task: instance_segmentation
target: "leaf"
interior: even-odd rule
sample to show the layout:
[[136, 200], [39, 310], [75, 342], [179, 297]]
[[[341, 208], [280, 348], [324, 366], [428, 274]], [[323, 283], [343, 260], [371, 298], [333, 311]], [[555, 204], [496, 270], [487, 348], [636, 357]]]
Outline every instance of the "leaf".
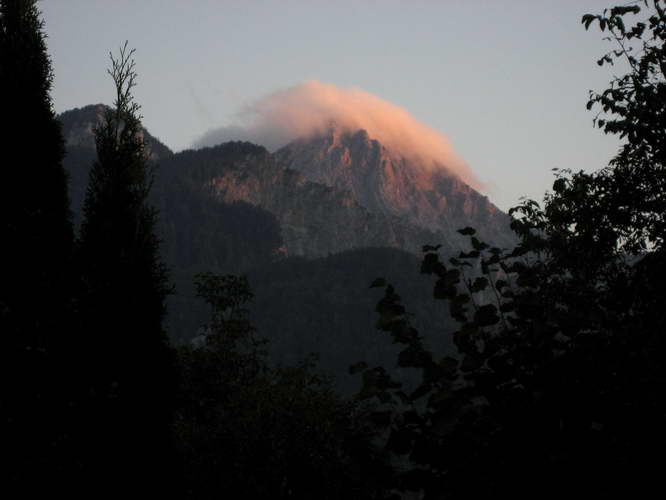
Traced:
[[466, 253], [461, 251], [458, 257], [459, 258], [466, 259], [477, 258], [480, 256], [480, 252], [477, 250], [476, 250]]
[[595, 18], [595, 16], [591, 14], [586, 14], [582, 16], [582, 24], [584, 24], [586, 30], [588, 29], [591, 23]]
[[393, 319], [385, 315], [380, 315], [375, 324], [375, 328], [378, 330], [385, 331], [390, 331], [391, 329]]
[[366, 362], [361, 361], [357, 363], [350, 365], [349, 369], [349, 373], [352, 375], [356, 374], [365, 370], [368, 366]]
[[432, 485], [436, 482], [433, 472], [423, 469], [413, 469], [402, 474], [401, 478], [402, 486], [405, 490], [412, 491], [419, 491]]
[[412, 410], [408, 410], [410, 411], [405, 412], [402, 416], [404, 423], [408, 425], [412, 424], [413, 425], [420, 425], [423, 421], [423, 420], [416, 411]]
[[480, 306], [475, 313], [474, 320], [478, 325], [482, 327], [487, 326], [491, 326], [499, 322], [499, 317], [497, 314], [497, 307], [493, 304], [485, 304], [487, 305]]
[[451, 386], [449, 384], [445, 384], [443, 387], [439, 387], [436, 391], [431, 394], [428, 401], [428, 407], [436, 409], [443, 409], [447, 407], [451, 402], [454, 396], [454, 393]]
[[486, 289], [488, 285], [488, 279], [484, 277], [480, 277], [476, 278], [472, 285], [472, 292], [477, 293], [482, 291]]
[[392, 335], [394, 339], [394, 343], [411, 344], [418, 340], [418, 334], [417, 330], [408, 326], [406, 324], [404, 328], [396, 328], [392, 329]]
[[439, 366], [446, 375], [453, 375], [457, 369], [459, 364], [458, 360], [451, 357], [445, 357], [439, 362]]
[[481, 251], [489, 247], [489, 245], [484, 242], [482, 242], [473, 236], [471, 239], [471, 243], [475, 251]]
[[412, 403], [411, 402], [411, 401], [405, 392], [401, 391], [394, 392], [394, 396], [398, 398], [402, 404], [406, 406]]
[[433, 298], [441, 300], [449, 299], [455, 296], [456, 292], [455, 286], [446, 285], [446, 281], [441, 277], [435, 284], [433, 291]]
[[[410, 460], [416, 464], [426, 465], [441, 462], [443, 453], [442, 452], [441, 446], [438, 446], [438, 441], [429, 436], [420, 436], [415, 440], [412, 453], [410, 455]], [[450, 417], [447, 411], [447, 417]], [[418, 498], [423, 498], [419, 496]]]
[[553, 191], [560, 193], [564, 191], [566, 187], [566, 180], [562, 178], [557, 178], [553, 184]]
[[441, 277], [446, 271], [445, 266], [440, 262], [438, 254], [434, 253], [429, 253], [425, 255], [421, 264], [421, 268], [420, 270], [421, 274], [429, 274], [427, 275], [435, 274]]
[[412, 446], [412, 433], [406, 429], [393, 429], [387, 442], [386, 447], [388, 450], [400, 455], [408, 454], [411, 450]]
[[454, 300], [450, 302], [449, 307], [449, 311], [451, 316], [457, 321], [463, 323], [467, 321], [466, 313], [466, 309], [461, 303]]
[[371, 369], [365, 370], [362, 377], [362, 387], [360, 392], [357, 397], [360, 399], [368, 399], [374, 396], [381, 398], [379, 399], [385, 398], [386, 390], [399, 388], [401, 384], [398, 382], [393, 381], [382, 367], [379, 367]]
[[460, 274], [461, 276], [460, 270], [456, 269], [452, 269], [448, 271], [447, 271], [444, 277], [445, 282], [447, 287], [448, 286], [454, 286], [460, 283]]
[[476, 232], [477, 231], [473, 228], [468, 226], [464, 228], [457, 230], [457, 232], [464, 236], [470, 236], [475, 234]]
[[512, 300], [511, 302], [507, 302], [503, 303], [500, 307], [500, 311], [503, 313], [506, 313], [514, 311], [516, 307], [514, 302]]
[[624, 34], [626, 30], [625, 31], [625, 26], [621, 18], [620, 17], [616, 17], [618, 18], [615, 18], [615, 23], [619, 30]]
[[386, 280], [383, 278], [376, 278], [372, 283], [369, 288], [385, 287], [387, 284]]
[[375, 425], [379, 427], [385, 427], [390, 425], [391, 419], [391, 411], [376, 411], [370, 414], [370, 418]]
[[390, 402], [392, 398], [390, 393], [386, 391], [381, 391], [376, 394], [376, 395], [380, 401], [380, 402], [385, 404]]
[[414, 401], [419, 399], [427, 394], [431, 391], [432, 387], [429, 383], [424, 383], [415, 389], [410, 395], [411, 400]]
[[435, 252], [439, 250], [442, 246], [443, 245], [439, 244], [435, 246], [428, 245], [424, 245], [422, 248], [422, 252], [424, 253], [431, 252]]
[[418, 368], [423, 366], [425, 361], [427, 361], [427, 355], [423, 349], [419, 349], [415, 346], [409, 346], [409, 347], [400, 352], [398, 356], [398, 366], [406, 368], [410, 367], [414, 367]]
[[445, 275], [436, 282], [433, 292], [434, 299], [451, 299], [455, 298], [457, 291], [456, 287], [460, 282], [460, 271], [457, 269], [451, 269], [445, 273]]
[[477, 370], [483, 366], [483, 360], [476, 356], [465, 355], [460, 367], [461, 371], [468, 372]]
[[468, 266], [466, 267], [471, 267], [472, 265], [471, 263], [467, 262], [463, 262], [453, 257], [449, 259], [449, 262], [453, 265], [457, 267]]
[[462, 305], [467, 303], [470, 302], [471, 298], [468, 294], [462, 293], [461, 294], [457, 294], [454, 298], [453, 296], [453, 300], [456, 304], [460, 304]]
[[462, 305], [458, 303], [452, 301], [449, 305], [449, 312], [452, 318], [461, 323], [466, 323], [468, 320], [467, 315], [467, 309]]
[[476, 342], [467, 334], [461, 330], [454, 332], [453, 336], [454, 342], [460, 353], [465, 354], [477, 354], [478, 350]]
[[624, 15], [628, 13], [638, 14], [641, 10], [640, 6], [636, 5], [629, 6], [621, 6], [613, 7], [610, 12], [610, 17], [620, 16]]
[[491, 272], [497, 272], [498, 270], [497, 268], [489, 267], [493, 264], [499, 263], [500, 259], [498, 255], [493, 255], [490, 259], [486, 260], [482, 259], [481, 265], [482, 267], [482, 273], [487, 275]]

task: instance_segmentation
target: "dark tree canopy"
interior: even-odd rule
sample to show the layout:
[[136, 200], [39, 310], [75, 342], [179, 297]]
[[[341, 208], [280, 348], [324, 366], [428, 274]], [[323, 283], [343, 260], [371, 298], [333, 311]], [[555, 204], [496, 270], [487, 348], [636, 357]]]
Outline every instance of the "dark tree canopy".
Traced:
[[97, 160], [92, 168], [85, 202], [78, 259], [82, 276], [81, 288], [82, 350], [86, 355], [86, 371], [92, 383], [89, 421], [91, 465], [90, 478], [102, 485], [113, 481], [121, 491], [131, 486], [138, 492], [172, 487], [170, 433], [173, 393], [175, 389], [175, 362], [163, 328], [166, 297], [170, 290], [165, 267], [160, 260], [158, 239], [155, 233], [157, 213], [147, 202], [153, 176], [145, 153], [138, 108], [131, 93], [137, 79], [132, 54], [124, 44], [117, 60], [111, 55], [112, 67], [109, 71], [117, 91], [114, 108], [107, 110], [104, 120], [96, 129]]
[[[3, 277], [0, 292], [0, 319], [11, 322], [13, 328], [34, 330], [33, 326], [45, 332], [48, 328], [52, 287], [59, 286], [71, 247], [72, 237], [65, 172], [62, 166], [64, 148], [59, 123], [55, 118], [49, 93], [52, 79], [50, 61], [46, 52], [45, 37], [38, 11], [33, 1], [0, 1], [0, 97], [2, 101], [3, 119], [7, 125], [3, 129], [3, 166], [0, 187], [0, 220], [3, 243], [0, 247], [0, 263]], [[28, 307], [28, 296], [34, 299]]]
[[[529, 199], [510, 211], [519, 243], [514, 249], [491, 248], [470, 226], [460, 230], [470, 248], [444, 261], [440, 245], [423, 247], [421, 274], [432, 281], [432, 298], [446, 304], [444, 319], [458, 322], [452, 335], [457, 353], [443, 357], [428, 345], [395, 287], [379, 277], [370, 286], [384, 291], [376, 307], [378, 329], [389, 334], [397, 348], [396, 370], [359, 361], [348, 372], [362, 375], [362, 388], [353, 401], [342, 400], [309, 361], [289, 369], [268, 364], [267, 341], [258, 338], [249, 312], [253, 294], [244, 275], [201, 273], [193, 286], [212, 313], [196, 342], [172, 351], [164, 331], [165, 303], [171, 289], [157, 234], [158, 215], [150, 197], [166, 212], [167, 258], [177, 264], [180, 282], [202, 267], [258, 266], [253, 275], [264, 295], [255, 306], [283, 318], [262, 326], [276, 344], [283, 330], [298, 328], [340, 359], [345, 352], [345, 327], [364, 304], [344, 287], [357, 282], [344, 274], [383, 266], [411, 266], [413, 260], [393, 251], [365, 249], [310, 262], [299, 259], [273, 262], [282, 238], [274, 216], [244, 204], [220, 205], [201, 185], [232, 163], [248, 156], [266, 157], [266, 149], [240, 142], [171, 156], [162, 183], [153, 191], [153, 167], [145, 144], [139, 108], [132, 95], [138, 74], [126, 42], [109, 70], [116, 89], [115, 102], [95, 129], [96, 155], [84, 201], [80, 239], [74, 242], [63, 162], [63, 138], [49, 98], [52, 76], [41, 19], [34, 0], [0, 0], [0, 97], [3, 113], [3, 168], [0, 176], [0, 443], [7, 489], [25, 497], [57, 496], [60, 492], [88, 498], [387, 498], [410, 491], [424, 499], [493, 497], [534, 498], [641, 496], [660, 488], [666, 433], [666, 337], [666, 247], [666, 0], [641, 0], [582, 17], [585, 29], [597, 24], [614, 48], [597, 62], [602, 66], [622, 61], [627, 73], [614, 77], [606, 90], [590, 93], [588, 109], [595, 110], [594, 126], [624, 139], [619, 153], [598, 173], [560, 171], [541, 205]], [[331, 316], [328, 329], [307, 322], [307, 309]], [[184, 176], [179, 167], [195, 154], [205, 161]], [[306, 343], [302, 341], [277, 346], [292, 354]], [[363, 341], [350, 326], [346, 341], [356, 346]], [[204, 225], [182, 229], [194, 218], [206, 218]], [[416, 298], [407, 281], [399, 287]]]
[[361, 407], [343, 400], [332, 390], [329, 382], [318, 375], [311, 360], [297, 366], [277, 368], [269, 366], [265, 350], [267, 342], [258, 338], [249, 317], [247, 307], [254, 297], [246, 278], [242, 276], [205, 273], [197, 276], [197, 291], [210, 307], [210, 320], [196, 344], [179, 348], [182, 377], [176, 424], [179, 448], [184, 465], [185, 498], [210, 499], [226, 496], [231, 498], [360, 499], [381, 498], [381, 477], [390, 473], [381, 457], [370, 445]]
[[379, 280], [375, 284], [386, 289], [378, 305], [379, 326], [404, 346], [397, 364], [422, 371], [422, 383], [415, 391], [405, 391], [378, 369], [365, 369], [363, 398], [377, 397], [388, 406], [383, 424], [390, 435], [386, 447], [406, 465], [397, 476], [402, 491], [424, 491], [427, 498], [478, 498], [501, 495], [517, 498], [560, 498], [566, 495], [596, 497], [643, 496], [661, 486], [660, 454], [666, 444], [663, 383], [666, 379], [665, 302], [666, 252], [663, 247], [665, 220], [664, 146], [666, 99], [666, 15], [663, 0], [644, 0], [582, 17], [586, 28], [595, 22], [616, 46], [598, 62], [601, 66], [621, 58], [628, 62], [628, 73], [612, 80], [610, 88], [599, 94], [592, 92], [588, 107], [600, 109], [594, 123], [606, 132], [620, 135], [626, 141], [607, 168], [595, 173], [560, 171], [542, 206], [529, 199], [510, 211], [520, 244], [510, 252], [479, 241], [473, 228], [459, 230], [469, 238], [469, 250], [447, 261], [440, 260], [437, 247], [425, 246], [422, 273], [434, 277], [433, 298], [447, 302], [451, 314], [461, 325], [454, 334], [459, 357], [436, 359], [424, 346], [394, 288]]
[[19, 483], [30, 480], [26, 474], [56, 478], [62, 452], [68, 445], [65, 431], [61, 432], [60, 424], [65, 419], [62, 412], [68, 401], [61, 366], [68, 364], [63, 360], [68, 350], [69, 332], [65, 326], [68, 307], [67, 271], [69, 267], [72, 238], [66, 175], [62, 165], [64, 149], [59, 122], [55, 119], [50, 96], [52, 74], [42, 23], [35, 2], [30, 0], [1, 0], [0, 5], [0, 100], [2, 111], [2, 165], [0, 184], [0, 318], [0, 409], [0, 442], [10, 465], [6, 477]]
[[[62, 165], [64, 147], [59, 124], [55, 117], [50, 96], [52, 74], [41, 20], [35, 2], [31, 0], [5, 0], [0, 3], [0, 95], [5, 123], [10, 124], [3, 129], [3, 156], [11, 161], [4, 163], [0, 201], [3, 215], [2, 229], [4, 241], [13, 243], [3, 246], [3, 252], [15, 252], [2, 259], [3, 263], [12, 262], [8, 270], [22, 268], [21, 273], [34, 274], [37, 279], [50, 280], [55, 272], [53, 263], [60, 263], [70, 250], [72, 238], [66, 175]], [[15, 259], [32, 264], [26, 267], [18, 265]]]
[[599, 93], [591, 91], [587, 109], [598, 111], [593, 122], [606, 133], [618, 135], [624, 142], [619, 152], [610, 162], [608, 168], [593, 175], [599, 208], [607, 214], [608, 220], [604, 226], [611, 226], [617, 234], [620, 245], [634, 252], [647, 247], [660, 249], [666, 236], [666, 135], [666, 3], [662, 0], [646, 0], [608, 9], [599, 15], [585, 15], [582, 20], [586, 29], [595, 24], [607, 35], [606, 39], [613, 48], [598, 61], [599, 66], [613, 66], [617, 63], [628, 68], [627, 72], [612, 79], [608, 88]]

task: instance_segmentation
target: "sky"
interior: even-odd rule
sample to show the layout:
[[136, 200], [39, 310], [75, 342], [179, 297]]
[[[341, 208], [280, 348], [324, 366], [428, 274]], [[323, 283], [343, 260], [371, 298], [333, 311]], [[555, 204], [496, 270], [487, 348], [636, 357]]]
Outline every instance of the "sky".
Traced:
[[145, 128], [175, 151], [193, 147], [212, 129], [237, 125], [245, 112], [267, 97], [313, 80], [342, 89], [358, 89], [407, 112], [416, 121], [446, 137], [456, 155], [465, 161], [491, 200], [505, 211], [524, 197], [540, 200], [553, 183], [553, 168], [593, 170], [604, 167], [617, 150], [619, 141], [592, 127], [593, 114], [585, 109], [589, 90], [604, 90], [613, 75], [607, 67], [600, 68], [595, 61], [612, 48], [597, 29], [585, 30], [579, 21], [584, 13], [597, 13], [615, 4], [610, 0], [325, 0], [39, 0], [55, 77], [52, 95], [57, 112], [96, 103], [113, 103], [113, 84], [107, 73], [110, 51], [116, 52], [126, 39], [135, 50], [138, 79], [134, 95], [141, 108]]

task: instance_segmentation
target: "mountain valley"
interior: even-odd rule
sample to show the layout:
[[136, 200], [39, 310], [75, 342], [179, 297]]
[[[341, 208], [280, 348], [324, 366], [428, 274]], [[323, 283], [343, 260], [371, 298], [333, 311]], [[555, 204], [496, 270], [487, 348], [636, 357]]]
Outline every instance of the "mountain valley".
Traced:
[[[256, 298], [250, 309], [259, 333], [270, 340], [269, 349], [275, 362], [294, 364], [317, 352], [323, 371], [337, 376], [339, 386], [354, 390], [346, 367], [362, 359], [392, 368], [396, 358], [388, 338], [381, 338], [375, 327], [374, 303], [380, 298], [366, 287], [379, 275], [396, 285], [427, 343], [440, 354], [451, 352], [453, 323], [444, 307], [432, 299], [428, 278], [418, 273], [422, 245], [441, 243], [444, 256], [456, 256], [463, 244], [457, 228], [476, 226], [481, 237], [498, 246], [512, 243], [507, 217], [484, 197], [444, 169], [433, 170], [414, 165], [369, 137], [366, 131], [346, 132], [333, 127], [322, 135], [294, 141], [272, 154], [260, 145], [236, 142], [175, 153], [145, 130], [146, 147], [155, 165], [155, 179], [151, 195], [152, 202], [159, 211], [162, 251], [177, 289], [169, 301], [168, 333], [175, 342], [189, 342], [207, 319], [208, 310], [195, 295], [193, 279], [198, 272], [247, 273]], [[89, 168], [95, 158], [93, 129], [105, 107], [97, 104], [60, 114], [67, 150], [65, 165], [70, 175], [70, 188], [75, 221], [79, 221]]]

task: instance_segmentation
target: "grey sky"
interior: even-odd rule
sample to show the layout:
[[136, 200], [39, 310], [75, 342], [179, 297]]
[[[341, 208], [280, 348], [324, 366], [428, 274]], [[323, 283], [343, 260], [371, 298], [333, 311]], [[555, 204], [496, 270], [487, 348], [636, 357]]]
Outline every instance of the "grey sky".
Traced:
[[191, 146], [207, 129], [232, 124], [241, 108], [274, 91], [313, 79], [344, 87], [355, 86], [408, 110], [414, 117], [448, 136], [457, 151], [490, 187], [489, 197], [505, 210], [525, 195], [539, 200], [552, 183], [552, 168], [595, 169], [605, 165], [619, 144], [592, 127], [592, 114], [584, 109], [589, 89], [603, 90], [612, 75], [595, 62], [609, 47], [598, 30], [585, 31], [580, 23], [582, 14], [614, 5], [611, 0], [460, 0], [251, 1], [177, 0], [42, 0], [39, 4], [43, 12], [55, 74], [54, 99], [57, 111], [113, 100], [112, 84], [106, 72], [109, 50], [115, 51], [127, 39], [135, 49], [139, 79], [135, 94], [148, 129], [176, 151]]

